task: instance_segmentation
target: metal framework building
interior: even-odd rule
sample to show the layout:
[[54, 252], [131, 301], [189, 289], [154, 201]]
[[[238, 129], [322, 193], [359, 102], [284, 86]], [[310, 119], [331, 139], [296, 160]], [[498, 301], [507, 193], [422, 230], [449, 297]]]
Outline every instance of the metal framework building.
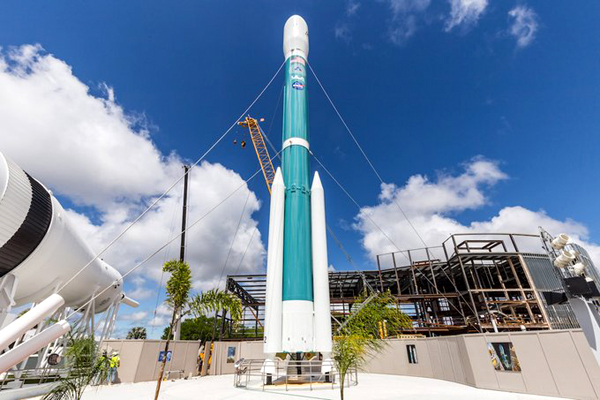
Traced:
[[[449, 237], [441, 246], [401, 251], [377, 255], [377, 270], [330, 272], [329, 277], [333, 330], [349, 314], [355, 298], [368, 286], [383, 291], [389, 290], [396, 298], [401, 309], [413, 319], [413, 327], [404, 333], [419, 333], [429, 336], [459, 334], [468, 332], [559, 329], [578, 328], [578, 323], [568, 304], [547, 305], [541, 291], [562, 291], [561, 281], [538, 235], [506, 233], [498, 234], [456, 234]], [[264, 310], [266, 275], [232, 275], [227, 277], [227, 290], [237, 295], [242, 301], [244, 307], [243, 328], [229, 333], [229, 337], [261, 338]]]

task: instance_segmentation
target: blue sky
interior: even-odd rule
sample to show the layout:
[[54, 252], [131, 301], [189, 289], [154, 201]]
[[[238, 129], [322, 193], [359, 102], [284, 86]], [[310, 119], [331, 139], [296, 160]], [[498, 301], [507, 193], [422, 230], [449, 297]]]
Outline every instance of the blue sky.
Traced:
[[[162, 192], [178, 175], [181, 160], [196, 160], [246, 108], [282, 63], [282, 29], [286, 18], [297, 12], [307, 20], [310, 32], [310, 63], [388, 186], [382, 188], [311, 76], [308, 82], [310, 97], [311, 148], [362, 206], [360, 212], [326, 175], [323, 179], [327, 201], [328, 221], [359, 267], [374, 268], [373, 254], [393, 250], [364, 216], [369, 213], [402, 249], [419, 246], [414, 234], [390, 204], [393, 198], [405, 208], [429, 244], [437, 244], [451, 232], [507, 229], [534, 233], [540, 224], [551, 230], [567, 230], [595, 251], [600, 238], [596, 183], [600, 178], [598, 155], [600, 88], [597, 23], [600, 3], [588, 1], [574, 5], [567, 2], [382, 0], [378, 1], [244, 1], [212, 2], [204, 1], [6, 2], [0, 4], [0, 44], [3, 49], [3, 73], [12, 83], [4, 98], [13, 108], [2, 115], [0, 149], [55, 190], [94, 249], [100, 249], [139, 211], [142, 203]], [[244, 204], [243, 224], [226, 273], [260, 271], [267, 239], [268, 193], [259, 175], [227, 208], [191, 236], [192, 261], [197, 261], [197, 289], [216, 284]], [[199, 212], [225, 196], [259, 167], [252, 149], [232, 145], [233, 139], [244, 140], [244, 130], [236, 128], [208, 157], [192, 188], [191, 201]], [[173, 233], [179, 223], [174, 215], [180, 200], [174, 195], [157, 216], [106, 258], [124, 272]], [[132, 323], [147, 323], [153, 311], [161, 261], [177, 253], [172, 249], [126, 283], [129, 290], [141, 295], [142, 307], [119, 323], [121, 333]], [[262, 125], [278, 147], [281, 143], [281, 105], [277, 106], [284, 78], [281, 74], [250, 112], [268, 120]], [[341, 253], [330, 240], [330, 261], [337, 270], [350, 268]], [[39, 112], [48, 109], [48, 92], [60, 97], [60, 112]], [[238, 263], [256, 226], [260, 229], [249, 246], [248, 257]], [[11, 98], [26, 98], [22, 109]], [[49, 140], [51, 151], [41, 146], [40, 139]], [[28, 153], [37, 146], [36, 157]]]

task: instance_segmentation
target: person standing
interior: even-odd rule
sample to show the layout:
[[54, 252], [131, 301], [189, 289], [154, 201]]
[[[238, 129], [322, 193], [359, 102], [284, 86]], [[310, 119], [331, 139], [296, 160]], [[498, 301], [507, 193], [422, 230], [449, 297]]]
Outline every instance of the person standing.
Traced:
[[120, 365], [120, 358], [119, 353], [115, 351], [116, 352], [113, 352], [109, 361], [110, 369], [109, 381], [109, 385], [111, 385], [115, 382], [117, 374], [117, 370]]

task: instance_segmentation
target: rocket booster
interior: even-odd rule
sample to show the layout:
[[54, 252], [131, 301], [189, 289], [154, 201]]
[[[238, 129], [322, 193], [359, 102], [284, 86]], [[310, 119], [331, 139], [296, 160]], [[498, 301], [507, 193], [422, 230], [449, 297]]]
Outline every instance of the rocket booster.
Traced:
[[309, 134], [308, 121], [307, 62], [309, 47], [307, 23], [299, 16], [295, 15], [289, 18], [285, 24], [283, 46], [285, 61], [285, 76], [283, 128], [282, 168], [276, 172], [271, 200], [267, 271], [267, 293], [265, 315], [265, 353], [288, 352], [331, 351], [331, 334], [327, 261], [323, 188], [317, 174], [314, 179], [312, 189], [317, 196], [312, 195], [309, 176]]

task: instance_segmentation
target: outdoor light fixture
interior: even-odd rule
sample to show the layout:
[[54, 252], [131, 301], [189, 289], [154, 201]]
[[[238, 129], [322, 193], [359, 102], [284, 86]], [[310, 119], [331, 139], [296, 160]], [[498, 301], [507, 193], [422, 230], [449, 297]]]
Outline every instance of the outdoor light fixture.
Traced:
[[576, 256], [576, 255], [572, 253], [573, 252], [567, 250], [567, 251], [563, 250], [560, 254], [554, 261], [554, 265], [558, 268], [563, 268], [575, 260]]
[[552, 240], [551, 245], [554, 249], [559, 250], [560, 250], [567, 244], [570, 239], [570, 237], [566, 234], [562, 233]]

